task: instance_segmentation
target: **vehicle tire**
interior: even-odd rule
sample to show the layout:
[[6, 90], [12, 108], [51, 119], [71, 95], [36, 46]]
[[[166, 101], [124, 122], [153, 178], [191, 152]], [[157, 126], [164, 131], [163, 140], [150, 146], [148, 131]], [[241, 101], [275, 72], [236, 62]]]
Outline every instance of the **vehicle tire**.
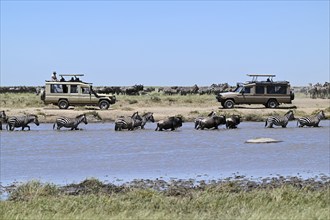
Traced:
[[63, 99], [59, 101], [58, 104], [59, 108], [62, 109], [67, 109], [69, 106], [69, 104], [67, 100], [63, 100]]
[[234, 108], [234, 106], [235, 104], [233, 100], [229, 99], [225, 101], [223, 106], [225, 107], [223, 108], [229, 109]]
[[101, 110], [105, 110], [109, 108], [110, 104], [108, 101], [104, 100], [103, 100], [99, 102], [99, 107]]
[[278, 106], [278, 102], [274, 99], [270, 99], [267, 103], [267, 107], [270, 108], [276, 108]]

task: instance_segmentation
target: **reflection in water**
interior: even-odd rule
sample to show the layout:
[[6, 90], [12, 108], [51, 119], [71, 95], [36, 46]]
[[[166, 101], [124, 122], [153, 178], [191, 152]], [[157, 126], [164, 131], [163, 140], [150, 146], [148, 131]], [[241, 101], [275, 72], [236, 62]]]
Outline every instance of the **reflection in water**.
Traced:
[[[280, 128], [268, 129], [264, 128], [264, 123], [241, 123], [237, 130], [227, 130], [222, 127], [218, 130], [195, 131], [193, 123], [184, 123], [183, 127], [176, 131], [155, 132], [155, 124], [147, 124], [146, 130], [115, 132], [113, 123], [81, 125], [82, 131], [52, 130], [52, 124], [43, 124], [38, 127], [32, 127], [30, 132], [25, 131], [1, 132], [1, 181], [2, 185], [8, 184], [15, 181], [24, 181], [35, 179], [62, 184], [80, 181], [89, 177], [95, 177], [101, 180], [113, 181], [118, 180], [128, 181], [138, 178], [150, 179], [161, 178], [167, 179], [174, 178], [180, 178], [184, 179], [200, 177], [206, 179], [216, 179], [231, 176], [234, 172], [249, 177], [262, 177], [279, 174], [284, 176], [291, 175], [314, 176], [322, 173], [329, 176], [329, 121], [322, 121], [319, 128], [297, 128], [295, 122], [290, 122], [287, 129]], [[265, 144], [244, 144], [246, 140], [259, 137], [267, 137], [283, 141], [279, 143]]]

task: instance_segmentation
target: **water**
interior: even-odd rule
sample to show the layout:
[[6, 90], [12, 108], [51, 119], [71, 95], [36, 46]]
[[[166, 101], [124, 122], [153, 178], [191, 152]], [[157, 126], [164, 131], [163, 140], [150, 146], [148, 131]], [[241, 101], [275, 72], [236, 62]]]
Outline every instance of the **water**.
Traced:
[[[236, 130], [227, 130], [222, 127], [218, 130], [194, 130], [194, 123], [184, 123], [183, 127], [176, 131], [155, 132], [156, 124], [147, 124], [145, 130], [114, 132], [114, 123], [100, 123], [84, 125], [80, 124], [81, 131], [70, 131], [64, 129], [60, 131], [52, 130], [52, 124], [42, 124], [38, 127], [32, 124], [31, 131], [0, 132], [1, 138], [1, 185], [6, 185], [17, 181], [22, 182], [35, 179], [45, 182], [64, 184], [79, 182], [87, 178], [94, 177], [106, 182], [129, 181], [136, 179], [153, 179], [158, 178], [169, 179], [174, 178], [187, 179], [191, 178], [210, 179], [224, 178], [236, 174], [259, 178], [274, 175], [311, 177], [321, 174], [329, 175], [330, 152], [329, 145], [330, 121], [321, 121], [319, 128], [297, 128], [295, 122], [290, 122], [286, 129], [280, 128], [268, 129], [264, 128], [264, 123], [252, 122], [242, 122]], [[265, 144], [246, 144], [245, 141], [256, 137], [267, 137], [283, 141], [279, 143]]]

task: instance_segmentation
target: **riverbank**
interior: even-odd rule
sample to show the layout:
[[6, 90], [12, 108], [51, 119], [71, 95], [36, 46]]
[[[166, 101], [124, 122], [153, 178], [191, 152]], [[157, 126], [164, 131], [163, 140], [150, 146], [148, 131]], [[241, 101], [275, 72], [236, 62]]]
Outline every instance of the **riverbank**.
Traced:
[[275, 109], [270, 109], [266, 108], [262, 105], [240, 105], [233, 109], [223, 109], [216, 100], [214, 95], [189, 95], [185, 96], [175, 95], [171, 96], [155, 93], [155, 94], [139, 96], [128, 96], [120, 95], [116, 97], [118, 101], [107, 110], [100, 110], [96, 107], [71, 107], [66, 110], [62, 110], [53, 105], [44, 105], [39, 97], [34, 94], [18, 93], [18, 94], [11, 93], [0, 94], [1, 106], [1, 110], [5, 110], [8, 116], [14, 115], [31, 114], [37, 114], [41, 123], [53, 123], [58, 116], [74, 117], [80, 114], [86, 113], [88, 117], [89, 122], [102, 122], [113, 121], [120, 116], [129, 116], [137, 111], [141, 114], [148, 112], [153, 112], [155, 120], [160, 120], [170, 116], [179, 115], [183, 116], [185, 121], [192, 121], [199, 116], [205, 116], [214, 110], [219, 114], [231, 115], [236, 114], [241, 115], [245, 121], [264, 121], [269, 115], [283, 115], [290, 109], [294, 110], [295, 116], [299, 117], [316, 114], [319, 110], [324, 110], [327, 117], [330, 115], [330, 99], [311, 99], [302, 94], [297, 94], [295, 99], [292, 104], [284, 104]]
[[77, 184], [71, 184], [63, 186], [59, 186], [49, 183], [44, 184], [36, 181], [32, 181], [18, 186], [13, 186], [10, 191], [9, 199], [5, 201], [0, 201], [0, 219], [128, 219], [329, 219], [330, 195], [330, 184], [329, 177], [323, 176], [318, 179], [309, 179], [305, 180], [294, 177], [282, 177], [262, 179], [258, 181], [251, 181], [239, 175], [231, 179], [211, 181], [207, 183], [201, 181], [197, 183], [193, 180], [174, 180], [170, 182], [159, 180], [138, 180], [121, 185], [106, 184], [96, 179], [89, 179]]

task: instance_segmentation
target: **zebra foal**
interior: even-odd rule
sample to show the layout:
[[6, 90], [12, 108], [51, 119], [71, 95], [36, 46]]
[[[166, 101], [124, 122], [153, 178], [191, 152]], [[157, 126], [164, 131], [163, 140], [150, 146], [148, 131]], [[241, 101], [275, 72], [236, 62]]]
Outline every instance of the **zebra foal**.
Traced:
[[266, 127], [268, 123], [268, 128], [273, 128], [273, 125], [278, 126], [283, 126], [281, 127], [286, 128], [287, 124], [288, 124], [289, 120], [293, 120], [294, 118], [294, 114], [292, 110], [290, 110], [283, 116], [271, 116], [266, 119], [265, 126]]
[[12, 131], [16, 128], [21, 127], [23, 131], [26, 126], [30, 131], [30, 127], [28, 124], [34, 122], [38, 127], [39, 125], [38, 117], [36, 115], [30, 114], [31, 115], [19, 116], [13, 116], [8, 118], [7, 120], [7, 124], [6, 129]]
[[57, 130], [61, 130], [59, 129], [63, 127], [67, 128], [71, 128], [71, 130], [79, 130], [78, 127], [78, 125], [82, 122], [84, 122], [84, 124], [88, 124], [87, 119], [85, 114], [80, 114], [82, 115], [79, 115], [75, 118], [71, 118], [63, 117], [63, 116], [56, 119], [56, 121], [53, 125], [53, 130], [57, 124]]
[[138, 112], [136, 112], [130, 117], [126, 117], [122, 116], [118, 117], [115, 121], [115, 131], [121, 131], [122, 129], [133, 130], [138, 127], [142, 125], [142, 119]]
[[314, 116], [298, 118], [297, 122], [297, 126], [302, 127], [306, 126], [311, 127], [311, 126], [316, 127], [320, 126], [319, 125], [319, 121], [320, 123], [321, 119], [325, 119], [325, 115], [323, 110], [318, 113], [318, 114]]

